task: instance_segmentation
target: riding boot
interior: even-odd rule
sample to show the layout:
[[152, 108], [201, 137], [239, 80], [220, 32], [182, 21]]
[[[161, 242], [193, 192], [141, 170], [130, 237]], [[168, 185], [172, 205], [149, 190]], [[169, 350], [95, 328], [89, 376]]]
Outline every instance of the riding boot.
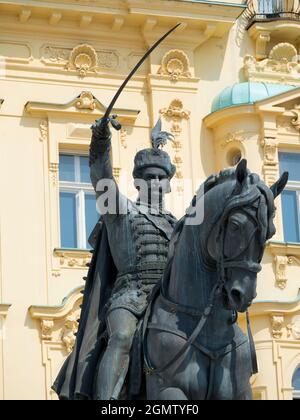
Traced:
[[121, 349], [112, 348], [108, 348], [102, 359], [97, 376], [96, 389], [96, 396], [95, 394], [97, 400], [118, 400], [124, 384], [128, 370], [129, 366], [129, 354], [124, 354]]

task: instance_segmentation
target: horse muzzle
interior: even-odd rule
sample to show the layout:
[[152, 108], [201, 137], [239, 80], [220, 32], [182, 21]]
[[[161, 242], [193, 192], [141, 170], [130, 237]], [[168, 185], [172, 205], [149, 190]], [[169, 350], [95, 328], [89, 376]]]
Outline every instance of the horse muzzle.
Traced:
[[247, 310], [251, 305], [253, 300], [255, 299], [256, 295], [254, 296], [249, 300], [245, 297], [241, 291], [235, 288], [234, 287], [228, 295], [228, 298], [230, 309], [236, 310], [238, 312], [243, 313], [247, 311]]
[[233, 310], [241, 313], [246, 312], [249, 307], [256, 296], [257, 273], [261, 271], [261, 265], [251, 261], [227, 261], [224, 263], [225, 273], [225, 280], [222, 293], [223, 295], [223, 302], [226, 309]]

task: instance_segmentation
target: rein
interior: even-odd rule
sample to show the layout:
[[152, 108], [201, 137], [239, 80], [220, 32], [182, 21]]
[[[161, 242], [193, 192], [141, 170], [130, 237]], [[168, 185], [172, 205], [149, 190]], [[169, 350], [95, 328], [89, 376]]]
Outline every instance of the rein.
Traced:
[[[261, 271], [261, 265], [253, 262], [243, 261], [238, 261], [224, 260], [224, 255], [223, 250], [225, 231], [222, 224], [221, 225], [218, 239], [221, 240], [216, 242], [220, 244], [221, 249], [219, 253], [218, 271], [219, 275], [219, 282], [223, 286], [225, 285], [226, 279], [225, 269], [230, 268], [242, 268], [257, 273]], [[247, 332], [249, 340], [250, 354], [251, 358], [252, 374], [253, 375], [258, 373], [258, 367], [257, 356], [250, 321], [249, 311], [247, 309], [246, 313], [247, 327]], [[223, 214], [222, 220], [226, 214], [226, 206]], [[242, 253], [246, 251], [243, 249]], [[251, 239], [252, 241], [254, 234]], [[250, 246], [250, 241], [248, 246]], [[241, 254], [237, 256], [238, 258]], [[256, 233], [257, 227], [255, 231]]]
[[[201, 318], [193, 332], [186, 342], [176, 355], [166, 364], [160, 368], [156, 368], [152, 367], [148, 359], [146, 352], [144, 351], [146, 366], [145, 370], [147, 374], [161, 374], [172, 366], [185, 352], [194, 342], [204, 327], [208, 318], [213, 310], [216, 293], [218, 287], [218, 283], [212, 291], [210, 297], [210, 302], [204, 311]], [[151, 314], [151, 305], [148, 306], [149, 312], [150, 313], [146, 314], [144, 321], [147, 330], [147, 322]]]

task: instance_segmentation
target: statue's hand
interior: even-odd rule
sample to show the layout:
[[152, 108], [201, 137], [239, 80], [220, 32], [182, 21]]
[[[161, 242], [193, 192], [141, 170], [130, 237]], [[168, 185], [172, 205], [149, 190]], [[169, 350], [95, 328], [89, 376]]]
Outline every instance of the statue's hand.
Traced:
[[110, 120], [110, 118], [102, 118], [97, 120], [96, 120], [94, 124], [92, 125], [91, 129], [95, 138], [100, 139], [106, 140], [111, 137], [111, 131], [109, 126]]
[[102, 118], [95, 121], [91, 128], [93, 134], [92, 137], [90, 147], [90, 167], [94, 164], [99, 156], [103, 153], [109, 151], [111, 146], [111, 131], [109, 126], [110, 122], [110, 118]]

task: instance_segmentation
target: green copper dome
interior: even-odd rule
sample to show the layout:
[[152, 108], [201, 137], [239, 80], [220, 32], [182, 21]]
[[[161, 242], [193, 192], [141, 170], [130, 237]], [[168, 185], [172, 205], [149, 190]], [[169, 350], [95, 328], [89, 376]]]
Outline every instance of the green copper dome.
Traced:
[[288, 85], [275, 84], [271, 83], [255, 82], [247, 82], [243, 83], [236, 84], [230, 87], [225, 88], [214, 100], [212, 106], [212, 113], [228, 107], [240, 105], [245, 104], [252, 104], [258, 101], [274, 96], [287, 92], [296, 88], [296, 86]]

